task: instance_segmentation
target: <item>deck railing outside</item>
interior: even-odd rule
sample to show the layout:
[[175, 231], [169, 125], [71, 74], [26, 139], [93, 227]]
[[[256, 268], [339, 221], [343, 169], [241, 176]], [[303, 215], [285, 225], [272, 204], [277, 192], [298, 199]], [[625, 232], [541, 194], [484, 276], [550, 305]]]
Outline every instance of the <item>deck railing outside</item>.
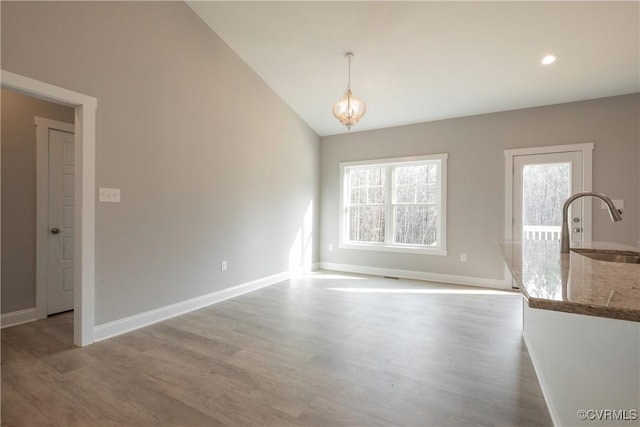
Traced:
[[523, 228], [523, 240], [560, 240], [561, 230], [561, 226], [540, 226], [525, 225]]

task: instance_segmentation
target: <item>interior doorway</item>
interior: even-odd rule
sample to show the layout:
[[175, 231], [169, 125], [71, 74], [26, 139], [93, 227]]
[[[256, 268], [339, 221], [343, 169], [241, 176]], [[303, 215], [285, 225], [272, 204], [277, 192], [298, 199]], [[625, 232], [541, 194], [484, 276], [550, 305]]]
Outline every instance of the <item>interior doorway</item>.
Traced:
[[97, 100], [89, 96], [13, 73], [2, 70], [0, 82], [3, 88], [74, 108], [75, 114], [73, 158], [75, 163], [75, 174], [73, 182], [75, 232], [73, 240], [75, 260], [73, 268], [74, 286], [73, 295], [74, 305], [74, 343], [80, 347], [94, 343], [95, 311], [95, 141], [95, 111], [97, 107]]

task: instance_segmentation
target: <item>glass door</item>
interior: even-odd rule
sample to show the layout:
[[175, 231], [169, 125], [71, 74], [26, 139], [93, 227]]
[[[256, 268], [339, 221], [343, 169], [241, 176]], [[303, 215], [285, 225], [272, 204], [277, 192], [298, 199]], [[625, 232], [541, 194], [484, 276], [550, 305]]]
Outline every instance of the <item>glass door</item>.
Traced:
[[[564, 152], [560, 153], [524, 155], [514, 157], [513, 204], [513, 240], [521, 241], [540, 240], [559, 240], [561, 232], [562, 208], [565, 201], [570, 195], [583, 191], [582, 181], [582, 152]], [[572, 203], [570, 210], [571, 238], [571, 246], [580, 246], [583, 242], [583, 229], [582, 225], [583, 215], [582, 201], [580, 199]]]

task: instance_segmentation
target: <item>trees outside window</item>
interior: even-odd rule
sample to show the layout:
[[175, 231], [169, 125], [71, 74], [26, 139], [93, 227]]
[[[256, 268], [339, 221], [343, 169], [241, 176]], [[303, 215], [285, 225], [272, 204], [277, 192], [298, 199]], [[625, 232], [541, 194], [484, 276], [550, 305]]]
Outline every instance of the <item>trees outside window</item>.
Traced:
[[343, 163], [340, 165], [342, 178], [341, 235], [341, 247], [347, 248], [427, 253], [442, 255], [446, 254], [445, 238], [446, 198], [446, 154], [426, 156]]

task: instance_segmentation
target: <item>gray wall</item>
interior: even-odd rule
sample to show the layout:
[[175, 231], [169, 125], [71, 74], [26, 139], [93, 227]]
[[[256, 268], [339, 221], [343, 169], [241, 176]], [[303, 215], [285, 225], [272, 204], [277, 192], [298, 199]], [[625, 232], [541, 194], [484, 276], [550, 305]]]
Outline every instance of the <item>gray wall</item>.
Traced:
[[[502, 279], [504, 267], [493, 239], [504, 237], [504, 149], [594, 142], [593, 189], [625, 201], [625, 221], [613, 224], [595, 202], [593, 235], [594, 241], [612, 241], [635, 245], [638, 239], [639, 195], [639, 94], [453, 119], [378, 130], [325, 137], [321, 138], [321, 261], [328, 262], [497, 279]], [[339, 249], [339, 162], [426, 154], [449, 153], [448, 168], [448, 208], [447, 223], [448, 257]], [[468, 263], [459, 262], [461, 252], [468, 253]], [[328, 251], [328, 244], [333, 244], [334, 250]]]
[[[96, 204], [96, 325], [288, 270], [291, 253], [300, 250], [296, 240], [308, 208], [312, 202], [316, 231], [319, 182], [319, 137], [185, 4], [181, 2], [2, 2], [2, 68], [97, 98], [96, 185], [121, 188], [121, 204]], [[220, 273], [220, 260], [227, 259], [229, 270]], [[311, 261], [318, 260], [315, 242]]]
[[74, 123], [74, 109], [51, 103], [6, 90], [1, 90], [1, 193], [2, 197], [1, 226], [2, 231], [1, 246], [1, 275], [2, 279], [1, 296], [1, 312], [6, 313], [35, 307], [36, 210], [36, 135], [33, 117], [37, 116], [69, 123]]

